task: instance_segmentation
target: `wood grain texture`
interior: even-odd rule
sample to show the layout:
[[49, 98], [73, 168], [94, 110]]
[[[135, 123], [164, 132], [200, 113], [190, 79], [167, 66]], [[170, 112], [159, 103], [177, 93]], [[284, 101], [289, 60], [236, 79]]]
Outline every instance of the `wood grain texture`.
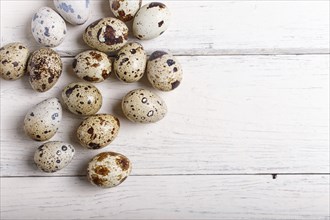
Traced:
[[[158, 174], [205, 174], [244, 173], [329, 173], [329, 55], [307, 55], [305, 56], [230, 56], [208, 57], [178, 57], [185, 71], [183, 85], [171, 93], [156, 92], [167, 101], [169, 113], [163, 121], [150, 125], [140, 125], [131, 123], [123, 116], [120, 106], [121, 98], [131, 90], [141, 87], [152, 89], [145, 78], [140, 83], [128, 85], [117, 80], [114, 76], [105, 82], [96, 85], [105, 97], [101, 113], [112, 113], [120, 117], [122, 127], [117, 138], [109, 147], [102, 150], [112, 150], [123, 153], [131, 159], [134, 165], [133, 174], [143, 175]], [[60, 97], [61, 90], [68, 84], [79, 80], [72, 72], [72, 58], [64, 58], [64, 72], [54, 89], [42, 94], [34, 92], [28, 82], [27, 78], [14, 82], [1, 81], [1, 175], [6, 176], [19, 176], [44, 175], [33, 166], [32, 154], [40, 143], [30, 140], [22, 131], [22, 122], [28, 109], [48, 97]], [[78, 144], [75, 135], [76, 127], [83, 120], [64, 110], [64, 117], [59, 131], [52, 140], [60, 140], [73, 143], [77, 150], [76, 157], [69, 167], [53, 175], [81, 175], [85, 173], [86, 163], [98, 152], [84, 149]]]
[[4, 190], [1, 196], [1, 219], [264, 219], [299, 219], [324, 220], [329, 219], [329, 176], [279, 176], [275, 181], [269, 176], [188, 176], [172, 177], [168, 176], [156, 177], [130, 176], [124, 184], [114, 189], [104, 190], [93, 187], [82, 177], [25, 178], [1, 178], [1, 184]]
[[[111, 16], [108, 0], [92, 0], [92, 15], [87, 23], [81, 26], [68, 26], [68, 34], [64, 42], [56, 49], [62, 56], [64, 64], [63, 74], [54, 88], [43, 94], [34, 92], [28, 82], [27, 76], [15, 82], [0, 80], [1, 91], [0, 152], [0, 219], [7, 219], [263, 219], [297, 219], [330, 220], [329, 199], [330, 158], [329, 145], [329, 71], [330, 67], [329, 22], [329, 1], [215, 1], [163, 0], [171, 9], [173, 20], [169, 30], [162, 36], [154, 40], [141, 42], [149, 54], [156, 50], [163, 49], [172, 51], [183, 65], [184, 81], [178, 89], [170, 93], [157, 92], [167, 103], [170, 112], [163, 121], [152, 125], [138, 125], [130, 123], [123, 115], [120, 108], [121, 98], [130, 90], [142, 87], [153, 90], [145, 78], [139, 83], [128, 85], [120, 82], [113, 76], [105, 82], [96, 85], [103, 93], [104, 103], [100, 112], [116, 114], [122, 123], [118, 138], [108, 147], [99, 151], [86, 150], [79, 145], [75, 137], [75, 131], [82, 119], [65, 110], [60, 130], [53, 139], [72, 143], [77, 151], [73, 162], [66, 168], [56, 174], [45, 174], [37, 170], [33, 162], [34, 151], [40, 144], [25, 136], [22, 127], [24, 117], [29, 108], [43, 100], [52, 97], [60, 97], [61, 90], [69, 83], [79, 81], [71, 69], [72, 57], [88, 48], [82, 40], [82, 34], [87, 25], [98, 18]], [[31, 36], [30, 25], [32, 15], [42, 6], [53, 7], [52, 0], [1, 0], [0, 46], [16, 41], [26, 43], [32, 51], [40, 47]], [[85, 177], [87, 163], [96, 154], [107, 149], [127, 155], [133, 163], [133, 173], [124, 184], [114, 189], [102, 190], [90, 185]], [[257, 175], [279, 173], [287, 175]]]
[[[171, 9], [173, 20], [169, 30], [162, 36], [154, 40], [142, 42], [149, 53], [157, 49], [167, 49], [176, 54], [191, 55], [197, 54], [201, 55], [220, 54], [282, 54], [329, 53], [329, 1], [168, 1], [163, 1]], [[16, 0], [5, 1], [1, 0], [1, 45], [14, 41], [20, 41], [25, 43], [32, 49], [36, 49], [37, 45], [32, 36], [30, 28], [31, 19], [36, 11], [43, 6], [53, 7], [52, 1], [24, 1]], [[87, 26], [98, 18], [111, 16], [108, 1], [92, 0], [92, 15], [88, 22], [81, 26], [74, 26], [68, 25], [68, 33], [65, 41], [57, 49], [63, 56], [72, 56], [87, 48], [82, 39], [82, 33]]]

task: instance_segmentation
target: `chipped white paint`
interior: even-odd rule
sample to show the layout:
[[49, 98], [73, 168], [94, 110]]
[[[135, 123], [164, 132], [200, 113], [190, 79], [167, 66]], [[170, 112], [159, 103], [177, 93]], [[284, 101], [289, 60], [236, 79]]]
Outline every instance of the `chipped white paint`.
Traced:
[[[34, 105], [50, 97], [61, 97], [61, 91], [68, 83], [81, 81], [73, 72], [71, 65], [74, 56], [87, 48], [82, 40], [82, 33], [86, 26], [98, 18], [111, 16], [108, 1], [91, 0], [92, 16], [83, 26], [68, 26], [68, 34], [65, 41], [56, 50], [63, 56], [64, 71], [55, 87], [45, 93], [36, 93], [31, 87], [26, 76], [14, 82], [1, 81], [1, 219], [60, 219], [130, 219], [134, 218], [209, 219], [329, 219], [329, 115], [329, 1], [164, 1], [170, 8], [175, 20], [163, 36], [152, 41], [140, 41], [150, 55], [155, 50], [169, 50], [176, 54], [184, 70], [182, 85], [172, 92], [164, 93], [153, 89], [145, 76], [140, 83], [128, 84], [122, 83], [113, 75], [104, 82], [96, 84], [104, 96], [101, 112], [117, 115], [121, 122], [121, 129], [117, 138], [109, 147], [98, 151], [87, 150], [79, 145], [75, 133], [82, 119], [64, 110], [61, 128], [52, 140], [71, 143], [76, 149], [76, 156], [69, 166], [54, 174], [44, 174], [37, 169], [33, 162], [34, 151], [41, 144], [31, 140], [25, 135], [22, 127], [25, 114]], [[33, 13], [43, 6], [53, 7], [52, 1], [29, 1], [1, 0], [1, 45], [15, 41], [22, 41], [33, 51], [37, 46], [30, 31], [30, 23]], [[93, 156], [104, 151], [114, 151], [126, 155], [133, 163], [132, 175], [120, 187], [105, 191], [91, 186], [85, 178], [87, 163]], [[126, 119], [120, 109], [121, 99], [126, 93], [141, 86], [155, 92], [165, 100], [169, 109], [166, 117], [158, 123], [150, 125], [133, 124]], [[270, 175], [260, 176], [255, 173], [300, 173], [301, 175], [278, 175], [274, 181]], [[279, 54], [310, 54], [306, 55], [283, 55]], [[276, 54], [273, 56], [265, 56], [261, 54]]]

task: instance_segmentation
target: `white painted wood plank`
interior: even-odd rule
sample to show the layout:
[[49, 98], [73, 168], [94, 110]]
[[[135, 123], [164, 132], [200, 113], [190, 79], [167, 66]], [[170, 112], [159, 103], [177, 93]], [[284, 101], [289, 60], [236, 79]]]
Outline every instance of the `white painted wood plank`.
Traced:
[[130, 176], [125, 183], [116, 188], [104, 190], [93, 187], [82, 177], [27, 178], [1, 178], [2, 187], [1, 200], [1, 219], [264, 219], [299, 219], [324, 220], [329, 219], [329, 176], [279, 176], [276, 180], [272, 180], [270, 176], [180, 176], [144, 177]]
[[[152, 41], [142, 41], [145, 48], [150, 52], [159, 49], [167, 49], [176, 54], [190, 55], [195, 54], [289, 54], [312, 53], [329, 53], [329, 1], [175, 1], [163, 0], [171, 8], [173, 20], [169, 30], [162, 36]], [[37, 46], [30, 32], [30, 21], [34, 12], [43, 6], [53, 7], [51, 0], [43, 1], [37, 1], [1, 0], [1, 45], [14, 41], [20, 41], [26, 43], [33, 51]], [[111, 16], [108, 1], [92, 0], [93, 15], [85, 25], [74, 27], [68, 24], [68, 35], [64, 43], [56, 49], [63, 55], [72, 56], [87, 48], [82, 39], [82, 34], [87, 25], [98, 18]]]
[[[134, 162], [133, 174], [178, 174], [261, 173], [329, 173], [329, 55], [309, 55], [307, 56], [230, 56], [208, 57], [178, 57], [182, 64], [185, 72], [183, 84], [173, 93], [159, 93], [168, 104], [169, 112], [164, 121], [151, 125], [135, 125], [125, 119], [120, 108], [120, 100], [130, 90], [141, 87], [151, 88], [145, 79], [137, 84], [125, 85], [113, 77], [105, 82], [97, 85], [104, 96], [104, 103], [100, 112], [116, 114], [120, 119], [122, 126], [117, 139], [108, 147], [103, 150], [112, 150], [126, 154]], [[23, 119], [28, 109], [35, 104], [49, 97], [60, 97], [61, 90], [69, 83], [79, 80], [73, 75], [71, 68], [72, 59], [65, 58], [64, 62], [65, 70], [56, 87], [43, 94], [34, 92], [29, 85], [27, 78], [14, 82], [1, 81], [1, 176], [16, 176], [43, 175], [33, 165], [32, 155], [39, 143], [32, 141], [24, 135], [22, 128]], [[76, 157], [70, 166], [55, 175], [69, 175], [84, 174], [87, 161], [100, 151], [84, 150], [76, 141], [75, 130], [82, 120], [66, 111], [59, 132], [52, 140], [60, 140], [73, 143], [77, 150]]]

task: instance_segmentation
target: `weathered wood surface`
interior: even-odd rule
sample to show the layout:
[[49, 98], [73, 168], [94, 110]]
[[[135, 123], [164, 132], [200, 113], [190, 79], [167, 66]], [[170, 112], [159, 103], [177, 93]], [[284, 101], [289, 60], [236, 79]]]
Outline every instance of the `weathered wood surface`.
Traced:
[[263, 219], [299, 219], [324, 220], [329, 219], [329, 176], [278, 176], [275, 181], [269, 176], [130, 176], [123, 185], [111, 190], [103, 190], [91, 187], [84, 177], [19, 178], [9, 178], [1, 179], [2, 190], [1, 201], [2, 219]]
[[[171, 93], [156, 92], [165, 99], [169, 108], [168, 116], [159, 123], [152, 125], [135, 125], [125, 119], [120, 108], [120, 100], [130, 90], [141, 87], [152, 89], [145, 78], [139, 83], [128, 85], [121, 83], [113, 76], [104, 83], [96, 84], [104, 96], [104, 104], [100, 112], [112, 113], [119, 117], [122, 125], [118, 138], [108, 147], [100, 151], [111, 150], [126, 154], [133, 162], [132, 176], [120, 187], [108, 190], [101, 190], [89, 185], [84, 176], [88, 160], [99, 152], [84, 149], [78, 144], [74, 134], [82, 119], [70, 114], [65, 109], [61, 128], [53, 139], [71, 142], [77, 149], [76, 157], [68, 167], [58, 173], [46, 175], [37, 170], [33, 163], [33, 152], [40, 143], [32, 141], [23, 134], [22, 123], [27, 110], [39, 102], [50, 97], [59, 97], [65, 85], [79, 80], [72, 72], [71, 64], [73, 56], [87, 48], [80, 37], [87, 24], [78, 27], [68, 26], [68, 35], [64, 43], [56, 49], [63, 56], [64, 72], [55, 88], [44, 94], [33, 92], [26, 77], [16, 82], [1, 81], [1, 132], [0, 143], [1, 219], [206, 219], [330, 219], [329, 200], [329, 67], [329, 1], [164, 1], [171, 9], [174, 18], [169, 30], [161, 37], [155, 40], [142, 42], [148, 53], [160, 49], [170, 50], [177, 55], [184, 68], [184, 81], [178, 89]], [[1, 0], [0, 46], [15, 41], [24, 42], [33, 50], [39, 47], [30, 34], [30, 21], [33, 14], [40, 6], [52, 6], [52, 1], [33, 1]], [[102, 17], [111, 16], [107, 1], [92, 0], [93, 14], [88, 23]], [[275, 180], [269, 175], [256, 174], [279, 174]]]

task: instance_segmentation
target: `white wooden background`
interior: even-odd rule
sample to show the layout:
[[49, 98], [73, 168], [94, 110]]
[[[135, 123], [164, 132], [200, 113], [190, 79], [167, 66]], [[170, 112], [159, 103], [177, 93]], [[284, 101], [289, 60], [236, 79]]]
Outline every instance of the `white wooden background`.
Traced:
[[[54, 174], [43, 174], [33, 165], [33, 152], [39, 144], [26, 137], [22, 129], [23, 118], [30, 107], [49, 97], [58, 97], [66, 84], [78, 81], [71, 69], [72, 57], [87, 48], [82, 41], [82, 33], [87, 25], [98, 18], [111, 16], [107, 0], [92, 0], [93, 15], [85, 25], [76, 27], [68, 25], [68, 34], [65, 42], [56, 49], [63, 56], [64, 72], [54, 89], [46, 93], [36, 93], [31, 89], [27, 77], [14, 82], [1, 81], [1, 219], [213, 219], [329, 219], [329, 155], [329, 1], [164, 1], [171, 9], [174, 21], [167, 32], [157, 39], [142, 43], [149, 53], [158, 49], [166, 49], [176, 54], [184, 67], [184, 81], [178, 89], [170, 93], [159, 93], [168, 104], [169, 112], [166, 118], [159, 123], [151, 125], [136, 125], [127, 121], [121, 113], [120, 100], [130, 90], [141, 87], [151, 88], [146, 79], [136, 84], [127, 85], [120, 82], [113, 76], [105, 82], [96, 85], [104, 96], [104, 103], [100, 112], [116, 114], [123, 123], [118, 138], [106, 149], [98, 151], [84, 150], [77, 142], [74, 133], [81, 119], [65, 111], [61, 128], [53, 139], [73, 143], [77, 150], [76, 158], [66, 169]], [[29, 1], [1, 0], [1, 46], [14, 41], [26, 43], [32, 51], [38, 48], [30, 32], [30, 21], [33, 14], [41, 6], [52, 6], [52, 1]], [[95, 155], [104, 150], [113, 150], [127, 155], [133, 161], [133, 172], [124, 184], [116, 188], [104, 190], [91, 186], [85, 178], [86, 163]]]

